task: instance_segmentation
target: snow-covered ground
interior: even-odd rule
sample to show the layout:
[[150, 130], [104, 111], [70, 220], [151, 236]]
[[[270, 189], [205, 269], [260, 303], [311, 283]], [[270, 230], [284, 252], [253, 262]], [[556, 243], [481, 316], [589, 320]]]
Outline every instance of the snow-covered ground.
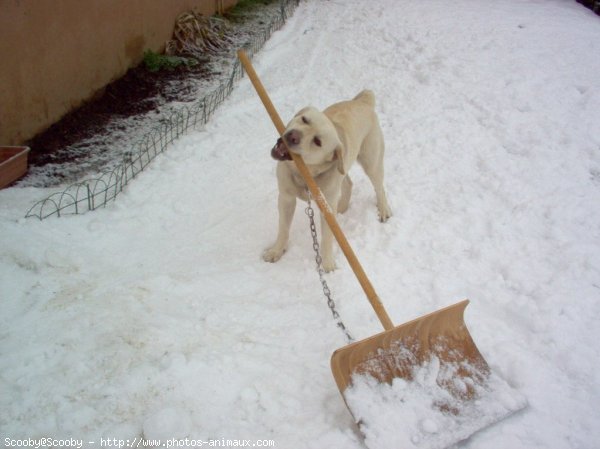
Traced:
[[[253, 61], [284, 121], [305, 104], [324, 107], [368, 87], [375, 91], [386, 144], [386, 184], [394, 215], [387, 224], [378, 223], [371, 186], [359, 168], [353, 169], [354, 201], [339, 221], [393, 320], [398, 324], [468, 297], [472, 302], [466, 313], [467, 326], [494, 372], [527, 397], [530, 406], [458, 445], [465, 449], [597, 448], [600, 443], [600, 148], [600, 20], [572, 0], [443, 1], [439, 0], [308, 1], [301, 4], [285, 28], [275, 34]], [[275, 165], [268, 155], [277, 135], [248, 80], [244, 79], [206, 127], [179, 140], [107, 208], [84, 215], [42, 221], [22, 219], [29, 205], [50, 192], [28, 186], [0, 191], [0, 436], [4, 445], [18, 438], [72, 438], [84, 440], [84, 447], [99, 447], [101, 438], [173, 438], [274, 440], [277, 448], [363, 448], [363, 443], [331, 377], [329, 357], [345, 341], [330, 316], [318, 282], [306, 216], [299, 204], [288, 251], [276, 265], [263, 262], [259, 255], [274, 239], [277, 223]], [[343, 320], [358, 339], [382, 330], [349, 268], [338, 253], [339, 270], [327, 276]]]

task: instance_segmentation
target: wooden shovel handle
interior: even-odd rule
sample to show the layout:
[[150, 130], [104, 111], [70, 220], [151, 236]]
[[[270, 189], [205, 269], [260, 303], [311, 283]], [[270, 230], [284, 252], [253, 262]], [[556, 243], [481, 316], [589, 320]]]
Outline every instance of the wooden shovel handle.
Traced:
[[[299, 171], [306, 183], [312, 195], [350, 265], [385, 330], [389, 330], [394, 328], [393, 324], [374, 289], [348, 242], [328, 204], [301, 157], [293, 152], [289, 152]], [[285, 126], [274, 107], [267, 93], [246, 54], [243, 50], [238, 50], [238, 56], [243, 66], [266, 109], [279, 134], [283, 135]]]

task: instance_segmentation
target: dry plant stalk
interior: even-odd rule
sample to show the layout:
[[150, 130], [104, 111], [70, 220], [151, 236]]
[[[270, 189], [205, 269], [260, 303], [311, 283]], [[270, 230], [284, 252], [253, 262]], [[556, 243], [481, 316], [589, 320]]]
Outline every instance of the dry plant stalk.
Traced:
[[228, 48], [233, 44], [233, 40], [229, 35], [232, 31], [232, 27], [225, 19], [214, 16], [208, 17], [194, 11], [190, 11], [181, 14], [176, 21], [173, 34], [173, 39], [167, 42], [166, 47], [166, 54], [171, 55], [187, 55], [199, 57], [205, 56], [208, 54], [215, 54]]

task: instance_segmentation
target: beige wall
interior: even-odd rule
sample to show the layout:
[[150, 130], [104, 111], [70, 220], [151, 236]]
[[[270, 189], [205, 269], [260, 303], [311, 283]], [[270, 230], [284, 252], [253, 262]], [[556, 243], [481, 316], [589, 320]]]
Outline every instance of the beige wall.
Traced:
[[227, 8], [235, 4], [237, 0], [0, 0], [0, 145], [20, 144], [47, 128], [72, 109], [91, 97], [102, 87], [121, 76], [131, 67], [139, 63], [146, 48], [162, 52], [165, 43], [171, 36], [175, 19], [180, 13], [193, 8], [207, 15], [222, 7]]

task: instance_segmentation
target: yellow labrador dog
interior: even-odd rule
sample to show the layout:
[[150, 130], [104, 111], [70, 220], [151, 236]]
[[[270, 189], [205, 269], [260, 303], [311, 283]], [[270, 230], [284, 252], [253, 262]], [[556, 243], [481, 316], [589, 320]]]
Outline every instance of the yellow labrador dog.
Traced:
[[[375, 190], [380, 221], [384, 222], [392, 215], [383, 186], [384, 171], [383, 167], [384, 145], [382, 132], [374, 109], [375, 99], [372, 91], [364, 90], [351, 100], [337, 103], [327, 108], [322, 112], [313, 107], [301, 109], [288, 124], [283, 136], [272, 150], [271, 155], [279, 161], [276, 171], [279, 191], [278, 203], [279, 221], [278, 235], [274, 244], [263, 253], [263, 260], [270, 262], [277, 262], [286, 250], [297, 198], [307, 201], [307, 187], [291, 159], [288, 150], [301, 156], [306, 164], [333, 212], [345, 212], [348, 207], [351, 195], [352, 183], [348, 175], [348, 171], [355, 161], [359, 162], [371, 181]], [[321, 221], [321, 246], [323, 269], [329, 272], [336, 268], [333, 252], [333, 236], [326, 222], [322, 216]]]

